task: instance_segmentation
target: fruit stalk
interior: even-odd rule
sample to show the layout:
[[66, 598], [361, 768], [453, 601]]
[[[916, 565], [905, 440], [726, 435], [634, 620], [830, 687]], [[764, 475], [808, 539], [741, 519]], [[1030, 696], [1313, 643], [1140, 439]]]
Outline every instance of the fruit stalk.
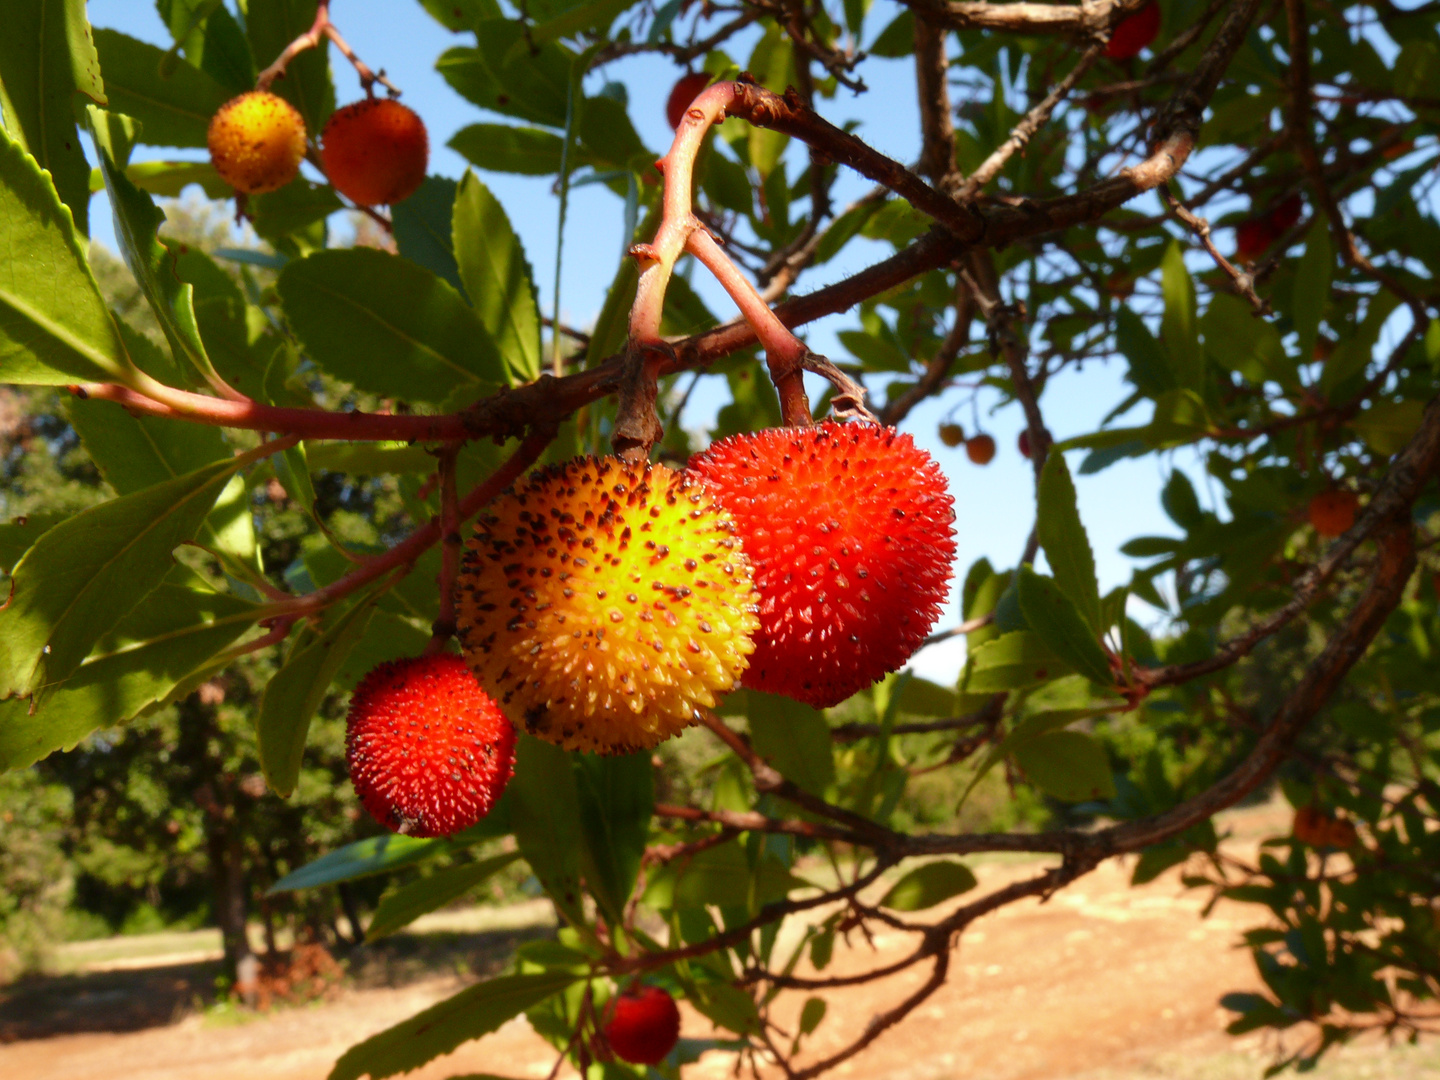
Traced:
[[461, 558], [462, 540], [460, 529], [460, 513], [456, 475], [456, 464], [460, 443], [450, 443], [437, 453], [441, 506], [439, 521], [441, 545], [441, 565], [437, 578], [439, 594], [439, 612], [432, 626], [432, 638], [425, 651], [426, 657], [441, 652], [456, 630], [456, 616], [455, 592]]
[[360, 60], [332, 23], [329, 16], [330, 0], [317, 0], [316, 15], [311, 27], [289, 43], [276, 60], [261, 72], [257, 79], [257, 90], [267, 90], [279, 78], [284, 76], [290, 62], [301, 53], [317, 47], [323, 39], [328, 38], [355, 68], [360, 78], [363, 90], [368, 94], [373, 93], [373, 83], [380, 82], [394, 96], [400, 96], [400, 90], [386, 78], [383, 71], [376, 73]]

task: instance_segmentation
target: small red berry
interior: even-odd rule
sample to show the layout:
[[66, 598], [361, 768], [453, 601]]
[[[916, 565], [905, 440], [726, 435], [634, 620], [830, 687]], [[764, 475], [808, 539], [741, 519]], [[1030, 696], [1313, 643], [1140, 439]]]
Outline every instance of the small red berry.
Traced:
[[1358, 496], [1353, 492], [1342, 490], [1333, 490], [1317, 494], [1311, 501], [1308, 508], [1309, 520], [1319, 535], [1325, 537], [1337, 537], [1348, 531], [1354, 523], [1359, 504]]
[[1161, 23], [1161, 12], [1158, 3], [1152, 1], [1119, 22], [1112, 31], [1106, 50], [1106, 56], [1113, 60], [1129, 60], [1136, 56], [1156, 39]]
[[414, 111], [390, 98], [366, 98], [334, 111], [322, 134], [322, 159], [327, 176], [334, 187], [361, 206], [398, 203], [413, 193], [425, 179], [428, 162], [428, 137], [424, 123]]
[[665, 1060], [679, 1039], [680, 1017], [678, 1007], [669, 993], [659, 987], [634, 987], [623, 992], [612, 1001], [607, 1011], [609, 1018], [605, 1028], [605, 1034], [613, 1051], [620, 1059], [633, 1064], [653, 1065]]
[[1017, 444], [1019, 452], [1023, 457], [1029, 459], [1031, 455], [1031, 449], [1029, 433], [1028, 429], [1022, 429], [1018, 437]]
[[1270, 215], [1266, 214], [1243, 222], [1236, 227], [1236, 260], [1243, 263], [1256, 261], [1280, 236], [1273, 225]]
[[946, 598], [955, 553], [953, 501], [935, 460], [892, 427], [829, 420], [813, 427], [774, 429], [727, 438], [691, 460], [689, 469], [711, 484], [719, 503], [734, 516], [736, 535], [751, 562], [760, 603], [760, 626], [742, 684], [751, 689], [787, 695], [820, 708], [834, 705], [904, 664], [930, 631]]
[[689, 107], [694, 100], [711, 82], [711, 75], [702, 71], [682, 75], [673, 88], [666, 103], [666, 117], [672, 129], [678, 129]]
[[442, 654], [383, 663], [367, 674], [353, 693], [347, 719], [347, 758], [354, 787], [369, 813], [390, 830], [420, 837], [451, 836], [468, 828], [490, 812], [513, 773], [515, 730], [458, 655]]
[[967, 441], [966, 446], [967, 455], [972, 463], [982, 466], [986, 465], [995, 457], [996, 447], [993, 437], [987, 434], [980, 434], [973, 437]]
[[1303, 201], [1298, 193], [1289, 196], [1273, 208], [1270, 213], [1270, 219], [1277, 237], [1294, 226], [1301, 218], [1303, 211]]
[[958, 447], [965, 442], [964, 429], [959, 425], [953, 423], [941, 424], [938, 432], [941, 442], [946, 446], [952, 448]]

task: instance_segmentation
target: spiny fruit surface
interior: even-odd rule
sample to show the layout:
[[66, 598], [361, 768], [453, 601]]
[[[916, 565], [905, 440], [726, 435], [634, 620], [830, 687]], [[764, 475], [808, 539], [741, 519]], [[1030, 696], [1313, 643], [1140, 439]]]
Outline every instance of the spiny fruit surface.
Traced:
[[659, 987], [639, 987], [626, 990], [613, 999], [608, 1010], [609, 1018], [605, 1028], [606, 1037], [616, 1056], [629, 1063], [652, 1065], [664, 1060], [677, 1043], [680, 1029], [680, 1016], [677, 1005], [669, 993]]
[[678, 129], [691, 103], [709, 85], [711, 75], [702, 71], [683, 75], [675, 84], [667, 100], [666, 111], [667, 119], [672, 129]]
[[1153, 0], [1133, 14], [1120, 21], [1113, 30], [1106, 48], [1106, 57], [1115, 60], [1127, 60], [1133, 58], [1154, 41], [1161, 24], [1161, 13], [1159, 5]]
[[1309, 519], [1318, 534], [1325, 537], [1337, 537], [1348, 531], [1354, 523], [1359, 504], [1358, 496], [1352, 492], [1344, 490], [1333, 490], [1317, 494], [1311, 501], [1308, 508]]
[[458, 655], [440, 654], [383, 663], [368, 673], [353, 693], [347, 719], [347, 756], [352, 782], [366, 809], [390, 830], [421, 837], [449, 836], [469, 828], [489, 812], [512, 776], [515, 738], [514, 728]]
[[995, 457], [996, 447], [993, 437], [987, 434], [981, 434], [971, 437], [966, 443], [966, 449], [967, 455], [972, 463], [983, 466], [988, 464]]
[[222, 179], [239, 193], [260, 194], [277, 190], [295, 178], [306, 150], [306, 129], [301, 115], [289, 102], [269, 92], [251, 91], [227, 101], [213, 116], [208, 127], [207, 142], [212, 163]]
[[955, 553], [953, 503], [937, 464], [907, 436], [877, 424], [826, 422], [811, 428], [781, 428], [726, 438], [692, 460], [688, 468], [712, 485], [721, 504], [735, 516], [738, 537], [753, 565], [760, 598], [760, 628], [743, 685], [756, 690], [785, 694], [821, 708], [835, 704], [902, 665], [930, 631], [945, 601]]
[[698, 479], [657, 464], [628, 464], [617, 458], [583, 458], [537, 471], [490, 505], [480, 519], [460, 576], [459, 634], [469, 662], [483, 684], [527, 731], [568, 749], [622, 754], [652, 747], [694, 723], [697, 708], [714, 706], [718, 695], [735, 687], [746, 665], [758, 619], [750, 567], [734, 535], [734, 523]]
[[413, 193], [425, 179], [428, 162], [428, 137], [424, 123], [414, 111], [390, 98], [366, 98], [334, 111], [322, 134], [321, 154], [327, 177], [335, 188], [361, 206], [398, 203]]

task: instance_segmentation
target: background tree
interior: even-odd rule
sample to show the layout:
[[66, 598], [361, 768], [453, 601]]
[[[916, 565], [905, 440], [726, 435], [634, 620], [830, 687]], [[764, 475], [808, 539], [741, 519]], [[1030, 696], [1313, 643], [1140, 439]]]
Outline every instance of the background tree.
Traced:
[[[137, 145], [202, 147], [211, 113], [258, 82], [290, 100], [312, 136], [324, 130], [337, 96], [319, 42], [333, 40], [371, 95], [379, 78], [344, 46], [325, 3], [163, 4], [173, 50], [87, 27], [79, 0], [55, 21], [23, 3], [0, 54], [6, 136], [0, 144], [0, 377], [16, 385], [69, 387], [68, 425], [116, 497], [2, 527], [12, 592], [0, 623], [0, 764], [21, 769], [106, 727], [179, 702], [174, 738], [208, 756], [211, 865], [231, 865], [249, 753], [216, 746], [223, 703], [188, 696], [239, 666], [274, 664], [255, 711], [254, 759], [274, 795], [293, 798], [326, 748], [317, 710], [376, 663], [447, 645], [456, 573], [446, 537], [534, 464], [589, 452], [683, 460], [692, 447], [675, 417], [697, 378], [729, 388], [715, 435], [811, 421], [803, 370], [836, 416], [900, 424], [924, 398], [994, 392], [1025, 415], [1037, 524], [1014, 567], [970, 566], [961, 595], [968, 656], [954, 688], [893, 675], [828, 711], [745, 690], [698, 719], [727, 754], [705, 785], [657, 773], [650, 757], [573, 754], [523, 734], [511, 789], [481, 825], [452, 839], [385, 837], [341, 848], [283, 878], [286, 891], [418, 864], [508, 832], [566, 924], [558, 941], [523, 946], [514, 967], [351, 1049], [332, 1076], [393, 1076], [521, 1013], [578, 1064], [609, 1058], [607, 999], [638, 976], [683, 997], [733, 1037], [747, 1063], [776, 1058], [790, 1077], [818, 1076], [863, 1049], [945, 982], [956, 937], [988, 911], [1061, 888], [1109, 858], [1136, 853], [1138, 879], [1194, 857], [1191, 881], [1269, 909], [1250, 939], [1268, 994], [1229, 997], [1238, 1029], [1303, 1026], [1298, 1061], [1371, 1027], [1415, 1036], [1435, 1025], [1436, 708], [1433, 478], [1440, 453], [1435, 307], [1437, 10], [1424, 6], [1099, 1], [1086, 6], [912, 0], [903, 6], [526, 4], [422, 4], [462, 41], [436, 61], [451, 87], [492, 116], [457, 133], [452, 145], [484, 169], [556, 176], [559, 202], [580, 182], [608, 185], [636, 240], [588, 332], [545, 321], [506, 210], [477, 177], [433, 178], [371, 221], [394, 236], [395, 252], [330, 247], [325, 220], [346, 202], [316, 173], [237, 201], [271, 252], [234, 254], [239, 280], [189, 245], [158, 239], [154, 195], [220, 179], [205, 163], [131, 160]], [[1162, 497], [1180, 535], [1136, 538], [1131, 583], [1102, 596], [1065, 452], [1083, 473], [1186, 446], [1202, 456], [1207, 500], [1175, 469]], [[999, 765], [1019, 784], [1069, 807], [1048, 831], [970, 832], [896, 813], [916, 775], [945, 771], [964, 790]], [[703, 66], [717, 80], [683, 109], [660, 183], [607, 64], [645, 50]], [[848, 133], [841, 89], [862, 90], [865, 55], [913, 58], [923, 149], [913, 171]], [[83, 252], [90, 185], [73, 116], [89, 131], [126, 259], [164, 341], [152, 342], [101, 297]], [[1054, 446], [1042, 408], [1058, 374], [1118, 356], [1134, 391], [1082, 436]], [[831, 1051], [807, 1052], [829, 989], [918, 965], [928, 978]], [[1249, 866], [1218, 850], [1212, 816], [1280, 777], [1297, 821]], [[368, 932], [376, 936], [477, 886], [514, 855], [421, 874], [383, 899]], [[835, 934], [878, 922], [915, 940], [908, 958], [882, 971], [826, 976]], [[1033, 877], [931, 912], [976, 887], [961, 855], [1024, 850], [1058, 857]], [[859, 236], [895, 249], [863, 271], [797, 296], [791, 290]], [[743, 316], [720, 326], [673, 268], [683, 256], [716, 276]], [[816, 355], [792, 330], [854, 309], [839, 363]], [[854, 169], [877, 186], [846, 208], [831, 204], [837, 170]], [[263, 542], [281, 520], [271, 479], [300, 513], [287, 548]], [[796, 949], [777, 952], [781, 922], [823, 909]], [[342, 498], [366, 490], [391, 501], [355, 522]], [[681, 1042], [657, 1067], [671, 1076], [704, 1045]], [[795, 1026], [778, 1027], [789, 990], [808, 996]], [[795, 860], [825, 851], [828, 875]]]

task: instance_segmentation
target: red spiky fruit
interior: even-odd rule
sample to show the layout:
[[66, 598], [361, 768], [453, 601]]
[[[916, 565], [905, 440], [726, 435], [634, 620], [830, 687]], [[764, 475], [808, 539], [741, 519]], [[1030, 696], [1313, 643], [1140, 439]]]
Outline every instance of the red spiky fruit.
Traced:
[[980, 434], [969, 439], [966, 444], [967, 455], [972, 463], [982, 466], [986, 465], [995, 457], [996, 447], [993, 437], [987, 434]]
[[773, 429], [726, 438], [691, 460], [688, 470], [704, 478], [736, 521], [736, 533], [755, 570], [755, 586], [760, 595], [760, 626], [743, 684], [751, 689], [784, 694], [820, 707], [832, 706], [904, 664], [935, 624], [947, 595], [955, 551], [953, 502], [937, 464], [906, 435], [874, 424], [828, 421], [814, 427]]
[[322, 132], [321, 155], [327, 177], [335, 188], [361, 206], [398, 203], [413, 193], [425, 179], [428, 162], [428, 135], [423, 121], [413, 110], [390, 98], [366, 98], [334, 111]]
[[1316, 495], [1311, 501], [1308, 508], [1308, 517], [1316, 532], [1322, 537], [1337, 537], [1348, 531], [1354, 523], [1359, 504], [1358, 496], [1353, 492], [1342, 490], [1331, 490]]
[[467, 829], [489, 813], [513, 773], [515, 729], [458, 655], [439, 654], [382, 663], [367, 674], [353, 693], [348, 713], [346, 749], [352, 782], [366, 809], [391, 831], [422, 837], [450, 836]]
[[227, 101], [213, 116], [207, 129], [207, 143], [212, 163], [220, 177], [240, 194], [261, 194], [277, 190], [295, 178], [306, 150], [306, 128], [300, 113], [285, 99], [266, 91], [250, 91]]
[[607, 1011], [608, 1018], [604, 1033], [616, 1057], [633, 1064], [653, 1065], [665, 1060], [679, 1039], [680, 1013], [672, 996], [661, 988], [640, 986], [625, 990], [612, 1000]]
[[667, 100], [666, 109], [667, 119], [672, 129], [678, 129], [689, 107], [694, 100], [711, 82], [711, 75], [702, 71], [684, 75], [675, 84]]
[[1161, 12], [1158, 2], [1152, 1], [1119, 22], [1112, 31], [1106, 50], [1106, 56], [1113, 60], [1129, 60], [1136, 56], [1156, 39], [1161, 23]]
[[616, 458], [582, 458], [538, 470], [490, 504], [480, 518], [460, 573], [458, 632], [468, 661], [483, 684], [526, 731], [567, 749], [617, 754], [652, 748], [695, 722], [698, 709], [710, 708], [740, 681], [758, 621], [750, 566], [735, 536], [733, 519], [698, 478], [657, 463], [628, 463]]

